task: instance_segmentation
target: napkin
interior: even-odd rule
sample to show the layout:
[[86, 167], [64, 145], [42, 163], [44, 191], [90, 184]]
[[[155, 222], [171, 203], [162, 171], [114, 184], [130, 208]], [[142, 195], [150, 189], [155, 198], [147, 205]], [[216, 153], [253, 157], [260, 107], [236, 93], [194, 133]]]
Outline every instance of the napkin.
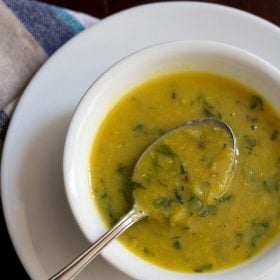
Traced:
[[82, 13], [72, 11], [67, 9], [52, 5], [45, 4], [34, 0], [0, 0], [0, 154], [7, 129], [13, 112], [19, 99], [28, 83], [43, 63], [59, 48], [70, 39], [83, 30], [97, 23], [98, 19]]

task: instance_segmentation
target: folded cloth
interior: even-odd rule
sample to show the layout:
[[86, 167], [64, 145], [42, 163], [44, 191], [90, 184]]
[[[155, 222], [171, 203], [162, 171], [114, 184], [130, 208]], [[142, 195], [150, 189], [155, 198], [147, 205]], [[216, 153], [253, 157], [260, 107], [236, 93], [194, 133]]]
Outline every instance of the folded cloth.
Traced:
[[10, 118], [18, 100], [26, 86], [34, 74], [45, 61], [61, 46], [71, 38], [86, 28], [97, 23], [98, 19], [85, 14], [75, 12], [59, 7], [42, 3], [32, 0], [0, 0], [0, 81], [0, 152], [8, 126]]

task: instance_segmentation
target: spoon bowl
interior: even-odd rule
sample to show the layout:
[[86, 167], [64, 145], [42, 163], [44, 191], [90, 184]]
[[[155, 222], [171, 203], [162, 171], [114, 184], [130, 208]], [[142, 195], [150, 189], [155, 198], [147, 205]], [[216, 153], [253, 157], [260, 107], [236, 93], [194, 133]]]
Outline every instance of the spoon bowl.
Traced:
[[179, 224], [183, 225], [189, 218], [186, 212], [186, 207], [187, 201], [193, 197], [206, 207], [213, 206], [228, 192], [235, 170], [236, 157], [238, 152], [235, 135], [230, 127], [224, 122], [218, 119], [208, 118], [188, 121], [164, 134], [151, 144], [144, 152], [137, 161], [129, 187], [133, 191], [135, 204], [150, 217], [162, 221], [167, 220], [168, 224]]

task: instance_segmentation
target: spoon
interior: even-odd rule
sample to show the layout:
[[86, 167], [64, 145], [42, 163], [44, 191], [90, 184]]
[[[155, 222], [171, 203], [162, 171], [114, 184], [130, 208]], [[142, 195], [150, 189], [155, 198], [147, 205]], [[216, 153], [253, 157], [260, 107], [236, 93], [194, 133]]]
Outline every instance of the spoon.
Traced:
[[[174, 141], [177, 137], [181, 137], [184, 133], [189, 131], [195, 135], [190, 137], [200, 137], [195, 130], [199, 131], [203, 129], [208, 133], [207, 129], [211, 128], [212, 132], [217, 131], [223, 134], [229, 144], [227, 148], [230, 153], [227, 164], [228, 164], [226, 171], [228, 175], [223, 182], [222, 188], [219, 186], [219, 193], [213, 199], [213, 194], [210, 190], [205, 198], [199, 191], [197, 195], [201, 195], [201, 199], [211, 203], [216, 199], [222, 196], [227, 190], [226, 186], [228, 185], [234, 173], [236, 160], [235, 157], [238, 153], [235, 136], [229, 125], [222, 121], [217, 119], [206, 118], [189, 121], [171, 130], [160, 137], [147, 148], [140, 157], [137, 162], [134, 169], [130, 184], [130, 189], [133, 190], [134, 204], [131, 210], [118, 221], [113, 227], [69, 264], [48, 280], [64, 280], [73, 279], [87, 264], [93, 260], [108, 243], [119, 236], [121, 234], [128, 228], [137, 222], [148, 216], [152, 216], [159, 219], [165, 218], [167, 217], [162, 217], [162, 213], [154, 211], [149, 205], [145, 205], [145, 198], [148, 195], [143, 195], [144, 187], [138, 182], [134, 180], [143, 178], [140, 173], [147, 167], [150, 168], [150, 164], [146, 165], [149, 159], [157, 149], [164, 147], [165, 150], [161, 151], [165, 155], [169, 156], [176, 154], [168, 148], [167, 143]], [[177, 156], [167, 161], [167, 166], [172, 164], [172, 168], [178, 164], [178, 159]], [[172, 179], [173, 173], [168, 168], [162, 172]], [[203, 142], [201, 142], [201, 148], [198, 144], [199, 149], [204, 149]], [[182, 172], [183, 166], [180, 162], [180, 169]], [[212, 141], [214, 145], [216, 141]], [[178, 199], [182, 199], [180, 196]], [[196, 156], [192, 154], [191, 156]]]

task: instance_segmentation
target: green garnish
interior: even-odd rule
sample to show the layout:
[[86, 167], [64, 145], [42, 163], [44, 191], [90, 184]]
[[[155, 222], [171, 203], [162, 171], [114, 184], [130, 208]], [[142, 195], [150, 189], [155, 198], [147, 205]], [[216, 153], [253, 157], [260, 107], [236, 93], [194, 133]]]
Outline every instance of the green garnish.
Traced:
[[127, 203], [131, 204], [133, 199], [132, 200], [132, 195], [130, 191], [128, 189], [124, 189], [123, 191], [122, 189], [122, 192], [124, 199]]
[[101, 195], [100, 194], [100, 199], [99, 199], [101, 206], [107, 213], [109, 217], [110, 221], [110, 225], [113, 226], [119, 220], [112, 207], [111, 199], [106, 191]]
[[264, 220], [259, 222], [253, 221], [252, 224], [252, 228], [253, 234], [251, 240], [251, 245], [252, 247], [256, 247], [257, 244], [262, 238], [266, 233], [270, 226], [270, 223], [266, 220]]
[[214, 158], [213, 157], [206, 154], [204, 155], [200, 158], [200, 162], [204, 165], [203, 166], [210, 168], [213, 164], [214, 162]]
[[127, 173], [128, 169], [129, 168], [125, 165], [121, 163], [120, 163], [116, 170], [117, 173], [121, 175], [123, 175]]
[[233, 195], [231, 194], [227, 194], [229, 195], [223, 195], [222, 197], [218, 198], [218, 201], [221, 202], [227, 202], [232, 199]]
[[162, 129], [157, 129], [156, 132], [157, 130], [157, 134], [159, 134], [161, 136], [166, 133], [166, 130]]
[[256, 95], [252, 95], [249, 101], [249, 107], [252, 111], [253, 110], [258, 108], [263, 109], [263, 103], [262, 99], [258, 96]]
[[207, 205], [207, 215], [213, 215], [217, 214], [217, 206], [213, 205]]
[[239, 239], [241, 239], [243, 236], [243, 234], [239, 232], [238, 233], [237, 232], [235, 236]]
[[134, 190], [138, 188], [146, 189], [145, 188], [141, 183], [135, 181], [131, 181], [128, 185], [129, 189]]
[[279, 131], [278, 130], [274, 130], [271, 134], [270, 139], [273, 141], [277, 140], [279, 136]]
[[275, 191], [279, 191], [280, 189], [280, 179], [279, 175], [276, 175], [263, 181], [263, 186], [266, 191], [270, 193]]
[[162, 144], [158, 146], [156, 150], [156, 152], [168, 157], [175, 157], [176, 155], [177, 154], [173, 151], [172, 150], [167, 144]]
[[144, 125], [142, 124], [138, 124], [133, 127], [133, 131], [138, 132], [142, 132], [144, 128]]
[[256, 130], [257, 129], [257, 125], [254, 123], [250, 125], [251, 130]]
[[199, 216], [200, 217], [205, 217], [211, 214], [212, 215], [216, 214], [217, 212], [217, 207], [214, 205], [209, 205], [205, 203], [196, 196], [194, 195], [193, 195], [189, 198], [188, 203], [188, 207], [190, 214], [195, 214]]
[[117, 216], [115, 214], [112, 209], [108, 209], [108, 212], [110, 219], [111, 226], [115, 225], [118, 221], [119, 220]]
[[203, 109], [203, 115], [208, 118], [216, 118], [220, 119], [222, 118], [222, 114], [218, 111], [215, 111], [213, 107], [206, 107], [204, 108]]
[[200, 273], [208, 271], [212, 269], [213, 267], [213, 265], [211, 264], [203, 264], [205, 265], [201, 265], [195, 268], [194, 271], [195, 272]]
[[184, 204], [184, 202], [183, 195], [178, 191], [176, 191], [174, 192], [175, 196], [179, 202], [180, 204]]
[[182, 174], [186, 174], [183, 164], [180, 164], [180, 173]]
[[154, 252], [153, 252], [149, 249], [145, 247], [144, 246], [143, 251], [146, 255], [154, 256], [155, 255]]
[[177, 250], [181, 249], [182, 247], [182, 246], [179, 240], [175, 240], [172, 244], [172, 247]]
[[202, 112], [203, 116], [204, 116], [208, 118], [216, 118], [220, 119], [222, 118], [222, 114], [218, 111], [216, 110], [214, 106], [207, 101], [203, 95], [199, 95], [197, 99], [198, 102], [201, 103], [202, 107]]
[[252, 151], [257, 144], [257, 143], [256, 139], [252, 138], [251, 136], [245, 135], [244, 134], [243, 140], [244, 138], [245, 146], [249, 151], [249, 152], [253, 152]]
[[167, 197], [160, 197], [156, 199], [155, 199], [153, 203], [154, 206], [158, 208], [170, 208], [173, 203], [174, 203], [174, 199]]

